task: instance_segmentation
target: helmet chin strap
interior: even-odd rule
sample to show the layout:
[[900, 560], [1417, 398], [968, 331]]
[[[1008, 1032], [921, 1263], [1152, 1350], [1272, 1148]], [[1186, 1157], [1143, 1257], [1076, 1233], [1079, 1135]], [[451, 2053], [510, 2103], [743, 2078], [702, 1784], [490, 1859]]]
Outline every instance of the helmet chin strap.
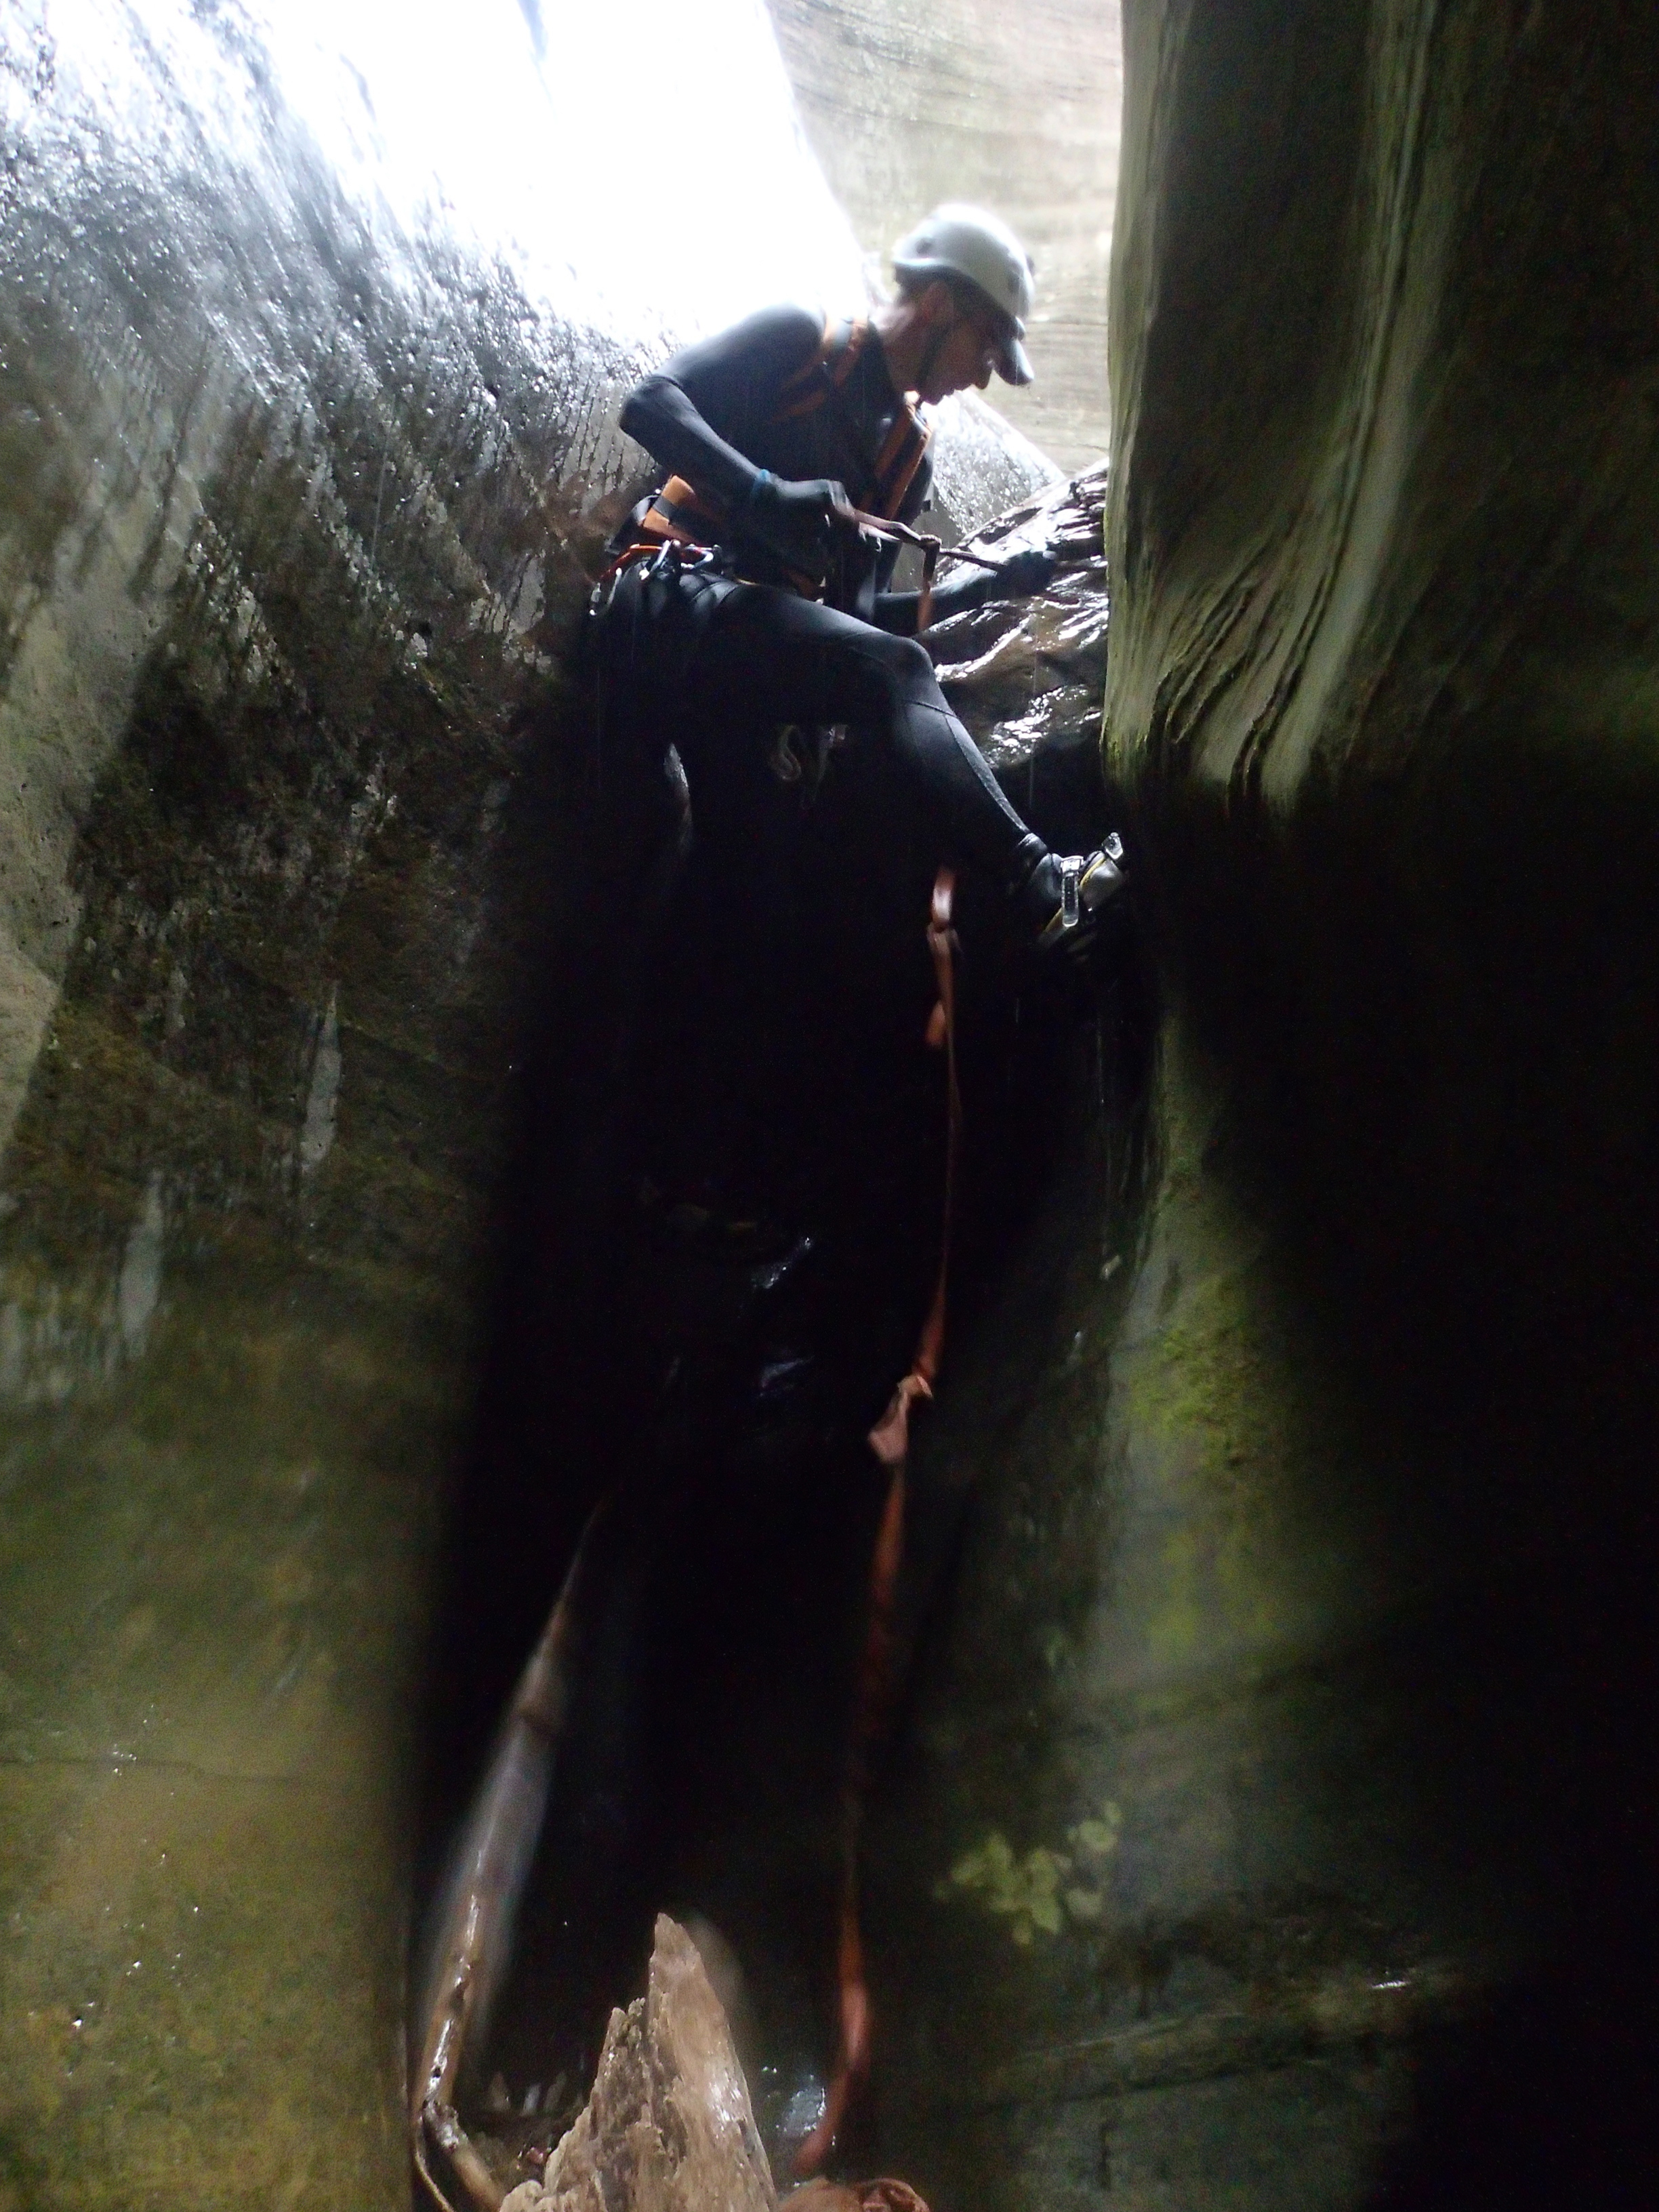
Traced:
[[951, 319], [944, 324], [934, 332], [925, 349], [917, 371], [915, 389], [924, 393], [945, 345], [954, 331], [958, 317], [953, 313]]

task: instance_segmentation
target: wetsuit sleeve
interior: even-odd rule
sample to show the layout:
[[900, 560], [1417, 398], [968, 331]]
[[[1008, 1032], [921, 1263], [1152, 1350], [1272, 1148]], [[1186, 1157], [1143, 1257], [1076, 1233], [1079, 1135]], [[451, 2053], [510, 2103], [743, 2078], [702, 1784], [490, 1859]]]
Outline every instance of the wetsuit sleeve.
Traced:
[[[986, 586], [994, 582], [982, 571], [965, 568], [943, 573], [934, 589], [931, 621], [936, 623], [981, 605], [995, 593]], [[873, 617], [876, 626], [893, 635], [915, 636], [921, 601], [919, 592], [878, 592]]]
[[781, 386], [815, 355], [823, 337], [823, 323], [802, 308], [781, 307], [763, 311], [719, 336], [684, 349], [635, 388], [622, 409], [621, 427], [669, 471], [683, 476], [699, 493], [732, 510], [745, 501], [759, 471], [748, 455], [756, 431], [775, 412]]

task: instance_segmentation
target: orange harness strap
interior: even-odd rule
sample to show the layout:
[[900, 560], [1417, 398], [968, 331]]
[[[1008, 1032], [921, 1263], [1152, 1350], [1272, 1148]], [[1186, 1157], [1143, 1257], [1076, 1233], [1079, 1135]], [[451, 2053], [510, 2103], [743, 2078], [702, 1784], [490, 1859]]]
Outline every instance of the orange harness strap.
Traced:
[[911, 1366], [867, 1440], [878, 1461], [892, 1472], [872, 1559], [864, 1647], [859, 1668], [843, 1800], [843, 1859], [838, 1943], [840, 2050], [823, 2118], [796, 2154], [795, 2172], [804, 2179], [819, 2172], [834, 2146], [854, 2096], [867, 2077], [871, 2060], [872, 2013], [864, 1960], [858, 1890], [858, 1857], [872, 1754], [885, 1720], [891, 1680], [897, 1589], [902, 1558], [910, 1408], [916, 1401], [931, 1398], [944, 1347], [949, 1258], [962, 1123], [955, 1036], [953, 871], [941, 866], [933, 886], [927, 938], [939, 994], [927, 1030], [928, 1043], [946, 1054], [947, 1135], [940, 1260], [934, 1292]]
[[848, 325], [846, 338], [838, 342], [839, 325], [828, 318], [816, 355], [790, 376], [781, 389], [786, 401], [773, 415], [775, 423], [795, 419], [814, 411], [823, 401], [830, 388], [840, 390], [849, 380], [868, 337], [869, 324], [862, 318]]
[[885, 520], [895, 520], [931, 442], [932, 424], [918, 413], [913, 395], [906, 395], [877, 461], [875, 471], [878, 514]]
[[699, 494], [688, 480], [677, 475], [670, 477], [641, 520], [640, 526], [658, 541], [707, 546], [717, 543], [726, 525], [723, 513]]
[[[781, 404], [771, 420], [780, 423], [810, 415], [845, 388], [869, 336], [869, 325], [862, 319], [849, 325], [843, 337], [839, 325], [827, 319], [817, 350], [783, 386]], [[913, 395], [905, 395], [873, 465], [873, 498], [878, 516], [889, 521], [896, 517], [929, 446], [933, 427], [920, 414]], [[703, 495], [684, 477], [674, 474], [655, 496], [640, 526], [655, 541], [703, 546], [717, 544], [731, 520], [718, 504]], [[810, 579], [791, 579], [805, 597], [815, 596]]]
[[648, 542], [635, 542], [625, 547], [608, 563], [595, 580], [593, 588], [596, 594], [608, 583], [641, 559], [656, 555], [661, 550], [662, 540], [654, 540]]

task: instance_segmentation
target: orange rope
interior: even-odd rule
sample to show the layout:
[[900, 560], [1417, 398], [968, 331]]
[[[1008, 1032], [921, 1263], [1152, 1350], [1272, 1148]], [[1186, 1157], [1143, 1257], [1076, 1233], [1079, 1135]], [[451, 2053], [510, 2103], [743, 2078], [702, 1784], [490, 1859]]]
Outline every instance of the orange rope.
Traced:
[[952, 910], [954, 872], [941, 867], [933, 888], [927, 936], [939, 994], [928, 1025], [928, 1042], [946, 1054], [947, 1136], [940, 1258], [934, 1292], [912, 1364], [867, 1440], [878, 1461], [892, 1473], [872, 1559], [865, 1641], [858, 1675], [843, 1802], [843, 1864], [838, 1949], [841, 2045], [822, 2120], [796, 2153], [795, 2172], [803, 2179], [819, 2172], [835, 2143], [854, 2094], [868, 2076], [873, 2014], [866, 1973], [858, 1897], [858, 1858], [872, 1753], [884, 1720], [891, 1677], [898, 1581], [902, 1560], [910, 1407], [917, 1400], [930, 1399], [943, 1351], [951, 1233], [957, 1178], [962, 1113], [956, 1050]]

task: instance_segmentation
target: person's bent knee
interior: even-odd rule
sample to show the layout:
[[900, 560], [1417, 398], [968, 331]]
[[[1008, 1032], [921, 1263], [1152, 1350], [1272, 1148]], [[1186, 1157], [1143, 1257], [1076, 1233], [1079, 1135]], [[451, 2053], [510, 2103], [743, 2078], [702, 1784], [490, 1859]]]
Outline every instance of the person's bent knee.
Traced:
[[877, 632], [864, 650], [880, 669], [883, 681], [896, 701], [908, 701], [939, 696], [933, 664], [925, 647], [917, 640]]

